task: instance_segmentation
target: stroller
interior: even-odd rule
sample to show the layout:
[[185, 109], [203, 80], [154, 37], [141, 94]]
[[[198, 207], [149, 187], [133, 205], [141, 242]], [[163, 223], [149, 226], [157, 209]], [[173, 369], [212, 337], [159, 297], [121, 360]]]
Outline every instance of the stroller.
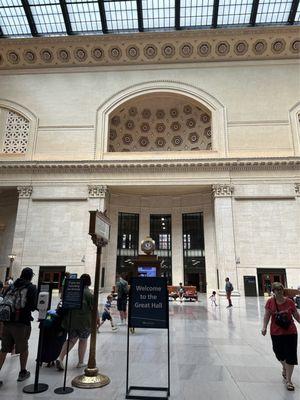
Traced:
[[43, 323], [44, 325], [44, 331], [40, 363], [47, 363], [47, 367], [53, 366], [55, 361], [58, 357], [61, 351], [63, 345], [66, 339], [67, 334], [65, 330], [61, 327], [62, 317], [60, 310], [49, 310]]

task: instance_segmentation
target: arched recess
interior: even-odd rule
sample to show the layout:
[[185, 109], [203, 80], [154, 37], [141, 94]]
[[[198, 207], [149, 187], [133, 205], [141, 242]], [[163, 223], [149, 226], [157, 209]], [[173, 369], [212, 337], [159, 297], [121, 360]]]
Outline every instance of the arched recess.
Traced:
[[294, 151], [294, 155], [296, 156], [300, 156], [300, 102], [299, 102], [293, 106], [290, 110], [289, 113], [289, 117], [292, 134]]
[[[3, 99], [0, 99], [0, 114], [2, 109], [13, 114], [18, 115], [25, 119], [29, 123], [28, 134], [28, 138], [26, 146], [26, 151], [22, 153], [20, 152], [9, 152], [7, 153], [3, 152], [4, 145], [5, 131], [5, 126], [1, 126], [0, 137], [0, 158], [5, 159], [8, 155], [10, 160], [11, 158], [15, 159], [30, 160], [33, 158], [36, 140], [38, 123], [38, 119], [30, 110], [23, 106], [15, 102]], [[2, 121], [2, 124], [5, 125], [5, 121]], [[1, 117], [0, 122], [1, 123]]]
[[[212, 144], [212, 151], [208, 152], [193, 152], [194, 157], [224, 157], [228, 154], [226, 112], [225, 107], [215, 98], [206, 92], [193, 86], [173, 81], [154, 81], [140, 84], [129, 87], [117, 93], [100, 106], [97, 112], [96, 145], [95, 158], [100, 159], [106, 158], [108, 154], [108, 142], [109, 120], [110, 115], [121, 105], [133, 99], [143, 95], [155, 94], [156, 93], [180, 96], [181, 95], [202, 106], [209, 110], [211, 114]], [[154, 158], [170, 158], [170, 152], [161, 152]], [[119, 158], [122, 156], [126, 159], [126, 153], [111, 153], [109, 158]], [[129, 157], [132, 159], [141, 157], [141, 153], [137, 152], [135, 153], [131, 152]], [[185, 151], [175, 157], [182, 158], [188, 157]], [[142, 156], [145, 157], [145, 152]], [[153, 153], [150, 155], [154, 157]]]

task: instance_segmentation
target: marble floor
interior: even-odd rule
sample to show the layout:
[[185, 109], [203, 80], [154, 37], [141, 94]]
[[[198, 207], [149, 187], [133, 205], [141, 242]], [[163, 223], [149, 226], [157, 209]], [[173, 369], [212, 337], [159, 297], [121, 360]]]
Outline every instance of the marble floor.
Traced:
[[[300, 366], [296, 367], [293, 380], [296, 387], [295, 392], [288, 392], [285, 387], [281, 378], [281, 369], [272, 352], [270, 336], [263, 337], [260, 333], [265, 298], [233, 298], [234, 308], [226, 309], [226, 299], [221, 297], [219, 307], [211, 306], [203, 294], [198, 303], [184, 303], [174, 302], [170, 303], [170, 316], [171, 392], [170, 399], [175, 400], [289, 400], [300, 400]], [[62, 396], [67, 399], [92, 400], [118, 400], [125, 399], [127, 327], [121, 326], [116, 332], [112, 332], [108, 322], [103, 325], [102, 331], [97, 337], [97, 362], [100, 372], [108, 376], [111, 381], [109, 385], [99, 389], [75, 389], [73, 393]], [[165, 387], [167, 383], [167, 331], [137, 329], [136, 333], [130, 336], [130, 372], [129, 385]], [[5, 382], [0, 391], [0, 400], [35, 400], [59, 399], [61, 395], [54, 394], [54, 389], [63, 385], [63, 373], [44, 367], [40, 370], [40, 381], [49, 385], [48, 391], [38, 394], [26, 394], [22, 392], [23, 387], [34, 381], [35, 362], [38, 333], [37, 323], [34, 321], [30, 344], [30, 353], [28, 367], [32, 374], [31, 378], [24, 382], [16, 382], [19, 366], [19, 356], [8, 357], [0, 373], [0, 378]], [[78, 352], [74, 349], [70, 352], [67, 384], [82, 371], [76, 368]], [[114, 308], [113, 314], [117, 323], [118, 312]], [[101, 294], [100, 303], [104, 303], [105, 295]]]

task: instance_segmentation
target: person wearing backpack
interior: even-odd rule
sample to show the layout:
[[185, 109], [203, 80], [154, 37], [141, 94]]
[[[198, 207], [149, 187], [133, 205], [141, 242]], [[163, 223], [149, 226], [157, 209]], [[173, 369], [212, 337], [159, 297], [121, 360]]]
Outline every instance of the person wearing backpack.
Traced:
[[225, 282], [225, 288], [227, 300], [228, 300], [228, 304], [227, 308], [229, 308], [233, 306], [232, 303], [231, 298], [231, 294], [234, 289], [233, 286], [228, 277], [225, 280], [226, 284]]
[[118, 295], [117, 302], [117, 308], [120, 314], [120, 323], [117, 324], [119, 325], [126, 325], [127, 313], [127, 297], [129, 292], [129, 288], [128, 283], [121, 275], [118, 275], [118, 280], [116, 283], [117, 291]]
[[[26, 368], [28, 356], [28, 342], [31, 331], [31, 321], [33, 321], [31, 313], [36, 309], [37, 297], [37, 291], [36, 286], [31, 283], [32, 278], [34, 274], [31, 268], [27, 267], [22, 270], [20, 277], [5, 291], [3, 300], [0, 304], [0, 320], [3, 321], [2, 345], [0, 353], [0, 370], [2, 369], [7, 353], [11, 353], [14, 347], [17, 354], [20, 354], [20, 370], [17, 381], [23, 381], [29, 377], [30, 373]], [[0, 386], [4, 383], [0, 380]]]

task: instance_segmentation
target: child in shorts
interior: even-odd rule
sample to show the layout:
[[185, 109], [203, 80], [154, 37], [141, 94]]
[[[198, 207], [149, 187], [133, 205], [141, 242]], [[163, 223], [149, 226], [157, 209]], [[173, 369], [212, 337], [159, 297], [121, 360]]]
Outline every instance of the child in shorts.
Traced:
[[216, 291], [213, 291], [211, 296], [209, 298], [211, 301], [211, 305], [217, 306], [216, 301]]
[[104, 310], [101, 317], [101, 321], [97, 322], [97, 332], [100, 333], [100, 326], [107, 320], [109, 320], [111, 324], [111, 327], [113, 331], [117, 330], [117, 327], [114, 325], [110, 310], [112, 303], [113, 297], [111, 294], [107, 296], [107, 300], [104, 307]]

